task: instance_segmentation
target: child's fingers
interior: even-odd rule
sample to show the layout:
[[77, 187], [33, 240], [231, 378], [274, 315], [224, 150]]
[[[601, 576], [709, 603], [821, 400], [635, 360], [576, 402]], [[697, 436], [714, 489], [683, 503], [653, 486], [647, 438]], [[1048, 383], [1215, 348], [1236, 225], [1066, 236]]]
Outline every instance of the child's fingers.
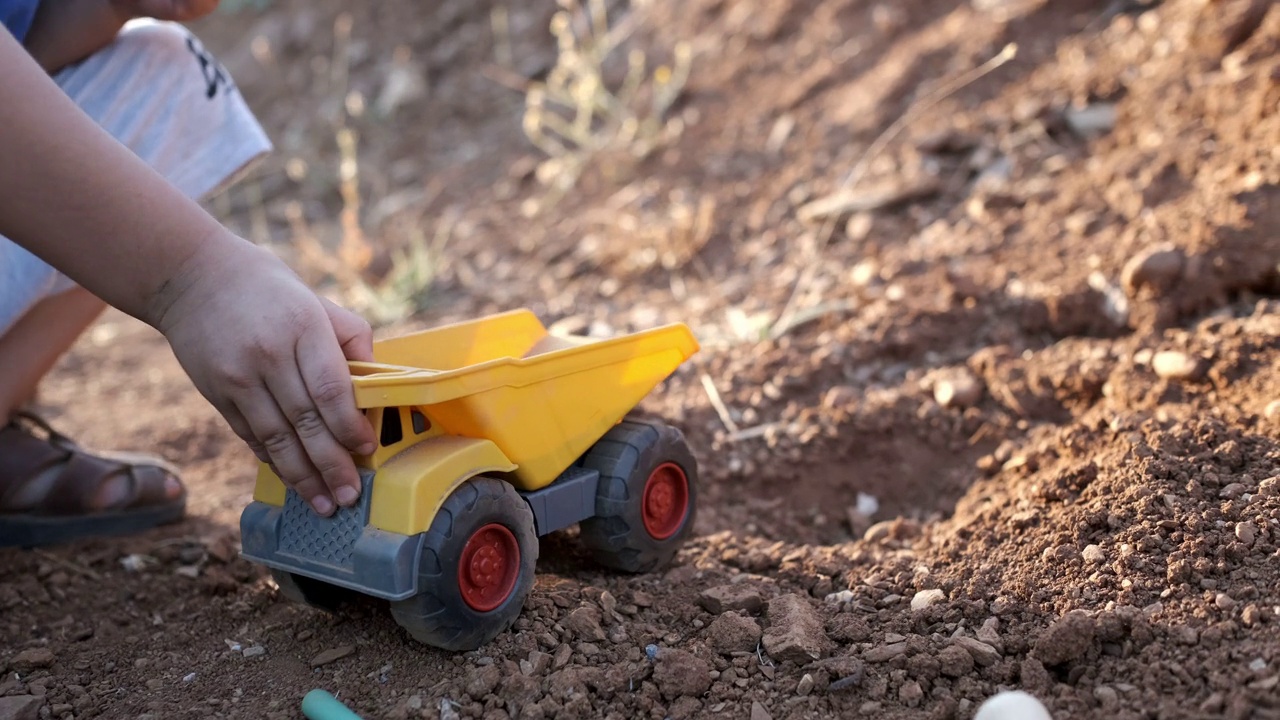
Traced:
[[272, 460], [263, 446], [254, 435], [248, 423], [233, 402], [220, 399], [211, 402], [215, 408], [222, 416], [232, 430], [249, 448], [261, 462], [271, 464]]
[[[312, 382], [319, 392], [312, 392], [298, 365], [290, 363], [267, 376], [267, 387], [292, 428], [293, 436], [307, 456], [308, 464], [317, 473], [329, 490], [328, 495], [341, 506], [350, 506], [358, 499], [360, 486], [358, 473], [350, 451], [342, 445], [326, 416], [340, 416], [341, 409], [355, 418], [345, 419], [349, 435], [358, 434], [358, 423], [365, 420], [355, 408], [350, 378], [335, 346], [330, 343], [330, 347], [321, 349], [320, 354], [338, 358], [339, 373], [336, 380], [331, 369]], [[300, 362], [306, 357], [309, 348], [299, 343]], [[370, 439], [355, 441], [357, 445], [368, 443]]]
[[336, 336], [347, 360], [358, 361], [372, 361], [372, 330], [368, 322], [359, 316], [333, 303], [325, 298], [321, 298]]
[[297, 360], [302, 379], [310, 396], [328, 428], [349, 453], [368, 454], [375, 448], [375, 439], [372, 427], [366, 416], [357, 406], [349, 367], [328, 332], [306, 332], [297, 342]]
[[298, 435], [295, 427], [277, 402], [279, 396], [263, 385], [240, 393], [235, 399], [236, 404], [251, 429], [253, 435], [266, 451], [284, 483], [299, 492], [318, 514], [325, 516], [332, 514], [335, 506], [316, 467], [312, 464], [310, 456]]

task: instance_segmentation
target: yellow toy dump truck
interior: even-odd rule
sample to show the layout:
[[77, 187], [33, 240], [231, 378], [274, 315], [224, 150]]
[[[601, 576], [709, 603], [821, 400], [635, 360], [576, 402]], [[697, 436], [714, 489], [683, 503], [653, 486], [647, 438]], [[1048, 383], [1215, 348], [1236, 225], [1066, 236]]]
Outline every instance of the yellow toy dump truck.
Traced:
[[351, 591], [389, 600], [393, 618], [417, 640], [449, 651], [472, 650], [488, 642], [515, 622], [533, 585], [540, 536], [579, 524], [581, 541], [601, 565], [626, 572], [649, 572], [667, 563], [685, 541], [695, 519], [697, 464], [681, 433], [669, 425], [629, 418], [636, 405], [699, 349], [688, 327], [677, 324], [607, 339], [553, 336], [530, 311], [515, 311], [377, 342], [374, 363], [350, 363], [356, 400], [372, 423], [380, 445], [371, 455], [355, 457], [364, 488], [359, 503], [324, 519], [316, 514], [264, 464], [259, 466], [253, 499], [241, 515], [242, 555], [271, 569], [278, 586], [289, 599], [328, 609]]

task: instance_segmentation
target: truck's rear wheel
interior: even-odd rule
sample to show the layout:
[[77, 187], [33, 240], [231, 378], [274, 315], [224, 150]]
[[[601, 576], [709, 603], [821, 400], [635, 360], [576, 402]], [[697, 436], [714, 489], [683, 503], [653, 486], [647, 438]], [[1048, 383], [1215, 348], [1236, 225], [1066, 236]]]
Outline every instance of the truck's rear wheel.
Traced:
[[676, 429], [662, 423], [626, 420], [613, 428], [584, 455], [581, 465], [600, 472], [595, 517], [581, 523], [582, 543], [598, 562], [610, 568], [636, 573], [651, 571], [669, 563], [691, 532], [696, 514], [697, 486], [697, 464], [682, 434]]
[[419, 566], [419, 594], [390, 604], [394, 620], [418, 641], [450, 651], [465, 651], [479, 648], [510, 627], [516, 620], [533, 585], [535, 567], [539, 549], [534, 520], [528, 504], [509, 483], [489, 478], [475, 478], [458, 487], [446, 500], [425, 535]]

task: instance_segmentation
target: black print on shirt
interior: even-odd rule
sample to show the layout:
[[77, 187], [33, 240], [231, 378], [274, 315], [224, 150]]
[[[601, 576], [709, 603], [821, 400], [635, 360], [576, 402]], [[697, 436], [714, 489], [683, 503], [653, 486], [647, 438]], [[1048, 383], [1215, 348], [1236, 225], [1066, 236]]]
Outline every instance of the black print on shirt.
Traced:
[[186, 43], [188, 48], [196, 58], [199, 63], [206, 85], [206, 97], [211, 100], [216, 96], [219, 88], [229, 91], [231, 87], [230, 79], [216, 59], [201, 47], [193, 37], [188, 37]]

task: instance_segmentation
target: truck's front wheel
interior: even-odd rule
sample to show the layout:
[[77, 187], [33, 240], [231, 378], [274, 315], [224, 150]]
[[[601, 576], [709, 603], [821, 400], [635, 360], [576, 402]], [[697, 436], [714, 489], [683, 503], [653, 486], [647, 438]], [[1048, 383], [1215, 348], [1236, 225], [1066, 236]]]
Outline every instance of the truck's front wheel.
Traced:
[[419, 565], [419, 593], [413, 597], [390, 604], [393, 617], [412, 637], [424, 643], [450, 651], [469, 651], [485, 644], [514, 624], [532, 587], [539, 549], [533, 515], [527, 503], [509, 483], [481, 476], [464, 483], [448, 497], [426, 532]]
[[632, 573], [650, 572], [668, 563], [683, 544], [692, 529], [696, 513], [697, 487], [697, 465], [690, 449], [679, 430], [662, 423], [627, 420], [614, 427], [583, 456], [582, 465], [600, 472], [596, 506], [596, 516], [581, 523], [581, 541], [598, 562], [608, 567]]

